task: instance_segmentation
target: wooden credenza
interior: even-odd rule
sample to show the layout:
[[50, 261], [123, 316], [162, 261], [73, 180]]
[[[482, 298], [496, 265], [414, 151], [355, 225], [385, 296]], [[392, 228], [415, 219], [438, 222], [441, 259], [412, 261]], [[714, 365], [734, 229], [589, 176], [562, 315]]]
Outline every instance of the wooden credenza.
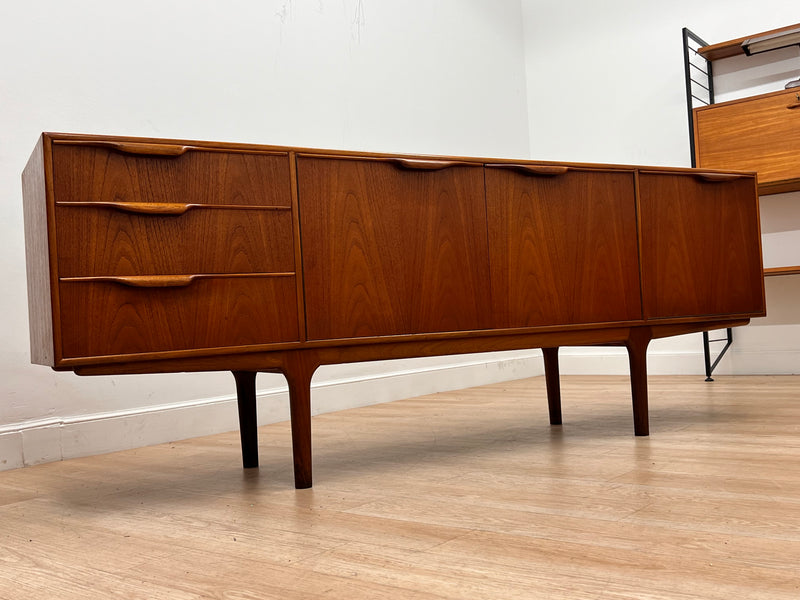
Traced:
[[32, 362], [83, 375], [231, 370], [237, 385], [244, 466], [257, 467], [255, 373], [282, 372], [289, 383], [296, 487], [311, 486], [310, 380], [321, 364], [530, 348], [544, 350], [551, 423], [561, 423], [557, 351], [564, 345], [624, 345], [630, 358], [635, 434], [648, 435], [646, 349], [651, 339], [741, 324], [765, 313], [755, 174], [663, 168], [355, 153], [253, 145], [44, 133], [23, 174]]

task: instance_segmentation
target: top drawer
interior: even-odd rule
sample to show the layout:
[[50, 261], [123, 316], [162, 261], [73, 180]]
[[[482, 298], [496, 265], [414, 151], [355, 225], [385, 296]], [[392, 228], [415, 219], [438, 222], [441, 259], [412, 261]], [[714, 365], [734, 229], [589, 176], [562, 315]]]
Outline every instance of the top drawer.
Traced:
[[53, 145], [53, 181], [55, 198], [58, 203], [83, 202], [118, 203], [123, 202], [267, 206], [291, 206], [291, 195], [288, 153], [269, 153], [241, 152], [152, 144], [118, 144], [110, 143], [80, 144], [56, 141]]

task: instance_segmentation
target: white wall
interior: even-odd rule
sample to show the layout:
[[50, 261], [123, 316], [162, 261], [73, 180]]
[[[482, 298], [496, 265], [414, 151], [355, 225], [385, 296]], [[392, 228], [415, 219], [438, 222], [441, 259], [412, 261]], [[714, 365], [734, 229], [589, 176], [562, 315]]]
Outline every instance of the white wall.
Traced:
[[[0, 2], [0, 256], [2, 336], [0, 347], [0, 469], [229, 429], [237, 427], [230, 374], [174, 375], [82, 378], [29, 364], [20, 174], [41, 130], [216, 140], [364, 150], [525, 157], [529, 149], [522, 27], [519, 0], [407, 0], [399, 3], [374, 0], [234, 0], [223, 2], [143, 0], [123, 3], [94, 0], [20, 2]], [[317, 411], [538, 373], [534, 360], [507, 361], [505, 356], [495, 360], [470, 357], [322, 369], [315, 378], [314, 406]], [[282, 377], [259, 376], [261, 422], [287, 418]]]
[[[681, 29], [685, 26], [711, 44], [797, 23], [797, 3], [781, 0], [670, 0], [609, 0], [602, 2], [544, 2], [540, 0], [522, 0], [525, 32], [531, 157], [557, 160], [683, 166], [690, 166]], [[718, 373], [800, 373], [800, 275], [766, 280], [768, 317], [734, 331], [735, 344], [717, 368]], [[800, 50], [792, 48], [758, 56], [726, 59], [715, 63], [718, 101], [781, 89], [786, 81], [800, 76]], [[800, 264], [800, 219], [796, 208], [800, 193], [761, 198], [766, 264]], [[649, 353], [649, 370], [660, 373], [702, 373], [702, 338], [697, 334], [652, 342]], [[628, 372], [624, 351], [586, 348], [562, 351], [562, 372]]]
[[[689, 163], [680, 30], [685, 25], [712, 43], [797, 22], [793, 2], [770, 0], [754, 3], [741, 0], [628, 0], [549, 2], [542, 0], [344, 0], [199, 2], [195, 0], [117, 2], [42, 0], [0, 3], [0, 245], [0, 274], [5, 285], [0, 298], [0, 469], [236, 428], [231, 378], [228, 374], [82, 378], [29, 365], [22, 218], [19, 175], [41, 130], [203, 139], [355, 149], [685, 166]], [[411, 361], [323, 368], [315, 378], [314, 406], [319, 411], [541, 373], [537, 352]], [[797, 367], [800, 279], [795, 277], [767, 281], [769, 317], [737, 332], [735, 348], [719, 367], [720, 372], [776, 372]], [[650, 372], [702, 372], [698, 335], [653, 343], [650, 354]], [[563, 356], [562, 372], [627, 372], [627, 359], [619, 351], [579, 349]], [[261, 375], [259, 405], [262, 422], [287, 418], [281, 378]], [[765, 198], [765, 232], [780, 243], [788, 200]]]

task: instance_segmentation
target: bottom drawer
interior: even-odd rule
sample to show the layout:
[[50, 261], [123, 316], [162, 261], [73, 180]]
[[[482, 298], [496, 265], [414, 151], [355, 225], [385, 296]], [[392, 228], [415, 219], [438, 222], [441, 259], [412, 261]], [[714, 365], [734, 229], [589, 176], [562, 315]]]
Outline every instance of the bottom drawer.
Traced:
[[184, 287], [133, 287], [110, 281], [67, 280], [60, 283], [62, 358], [121, 355], [208, 348], [246, 346], [299, 340], [295, 276], [250, 276], [197, 278]]

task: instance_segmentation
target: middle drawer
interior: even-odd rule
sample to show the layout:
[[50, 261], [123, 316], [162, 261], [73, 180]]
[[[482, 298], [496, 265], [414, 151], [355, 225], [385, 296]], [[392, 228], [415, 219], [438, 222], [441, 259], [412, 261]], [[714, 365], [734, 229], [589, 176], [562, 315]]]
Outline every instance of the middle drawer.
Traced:
[[194, 207], [179, 215], [158, 215], [129, 213], [110, 207], [56, 205], [56, 230], [59, 277], [70, 277], [113, 275], [149, 275], [239, 273], [273, 273], [294, 271], [294, 256], [291, 209], [283, 209]]

